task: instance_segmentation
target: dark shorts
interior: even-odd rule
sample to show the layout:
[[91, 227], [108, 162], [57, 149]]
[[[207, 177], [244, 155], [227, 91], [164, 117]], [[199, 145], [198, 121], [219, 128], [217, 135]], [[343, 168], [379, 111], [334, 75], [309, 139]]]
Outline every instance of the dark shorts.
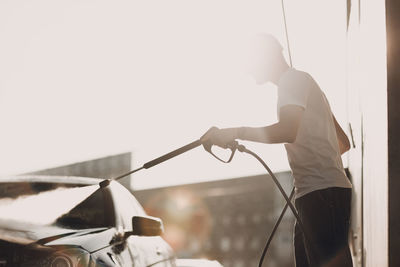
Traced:
[[353, 266], [348, 243], [348, 236], [350, 221], [350, 216], [351, 198], [352, 190], [348, 188], [334, 187], [311, 192], [295, 200], [295, 205], [305, 229], [305, 236], [298, 223], [295, 224], [294, 241], [296, 267], [302, 267], [339, 266], [344, 267]]

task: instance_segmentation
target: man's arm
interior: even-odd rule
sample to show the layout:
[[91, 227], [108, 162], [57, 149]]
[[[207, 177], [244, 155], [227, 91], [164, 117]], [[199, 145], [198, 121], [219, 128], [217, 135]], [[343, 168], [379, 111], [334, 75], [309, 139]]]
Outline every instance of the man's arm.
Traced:
[[304, 108], [300, 106], [296, 105], [287, 105], [280, 108], [279, 115], [280, 118], [278, 122], [269, 126], [261, 127], [244, 127], [238, 128], [237, 138], [244, 140], [257, 142], [270, 144], [279, 143], [291, 143], [295, 141], [300, 123], [304, 112]]
[[347, 136], [341, 127], [338, 123], [334, 115], [332, 114], [336, 131], [338, 143], [339, 145], [340, 154], [342, 154], [346, 152], [350, 149], [350, 144], [349, 140]]
[[280, 108], [279, 118], [279, 122], [265, 127], [249, 127], [229, 128], [219, 129], [216, 127], [211, 128], [199, 139], [203, 142], [210, 142], [221, 147], [226, 148], [229, 143], [236, 139], [270, 144], [279, 143], [293, 143], [296, 139], [297, 133], [304, 111], [303, 107], [296, 105], [287, 105]]

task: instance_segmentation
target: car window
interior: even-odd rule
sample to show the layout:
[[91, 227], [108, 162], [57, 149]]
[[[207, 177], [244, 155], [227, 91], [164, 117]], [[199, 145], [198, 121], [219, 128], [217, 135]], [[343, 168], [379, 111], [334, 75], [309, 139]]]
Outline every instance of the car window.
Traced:
[[126, 230], [132, 230], [132, 216], [147, 216], [144, 210], [140, 204], [130, 192], [120, 184], [113, 184], [112, 187], [112, 193], [115, 200], [115, 205], [118, 215], [121, 226]]
[[107, 190], [100, 188], [97, 190], [87, 198], [67, 213], [63, 215], [56, 220], [55, 224], [66, 228], [79, 229], [97, 228], [104, 227], [110, 227], [114, 226], [112, 201], [111, 201], [110, 197], [107, 197]]

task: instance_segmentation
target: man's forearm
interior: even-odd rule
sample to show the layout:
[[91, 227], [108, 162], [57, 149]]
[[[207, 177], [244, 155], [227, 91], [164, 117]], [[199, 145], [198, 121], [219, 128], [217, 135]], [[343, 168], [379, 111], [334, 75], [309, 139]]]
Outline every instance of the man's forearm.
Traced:
[[[280, 118], [279, 122], [265, 127], [247, 127], [231, 128], [221, 129], [209, 135], [214, 135], [214, 142], [225, 143], [220, 140], [226, 140], [230, 141], [234, 139], [238, 139], [269, 144], [284, 143], [291, 143], [295, 141], [304, 111], [303, 107], [295, 105], [287, 105], [280, 108], [279, 118]], [[207, 140], [207, 136], [203, 138]]]
[[243, 127], [237, 128], [237, 138], [243, 140], [270, 144], [283, 143], [289, 143], [294, 142], [295, 137], [289, 135], [290, 131], [289, 129], [285, 129], [280, 123], [276, 123], [269, 126], [261, 127]]

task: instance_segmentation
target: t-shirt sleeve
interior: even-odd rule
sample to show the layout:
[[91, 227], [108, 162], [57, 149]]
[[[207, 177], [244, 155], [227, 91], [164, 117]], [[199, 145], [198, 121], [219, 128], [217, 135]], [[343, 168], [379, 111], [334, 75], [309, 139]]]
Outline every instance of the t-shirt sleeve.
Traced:
[[306, 108], [307, 104], [310, 87], [310, 81], [306, 75], [292, 73], [291, 75], [285, 75], [278, 85], [278, 111], [282, 107], [288, 105], [296, 105], [301, 107]]

